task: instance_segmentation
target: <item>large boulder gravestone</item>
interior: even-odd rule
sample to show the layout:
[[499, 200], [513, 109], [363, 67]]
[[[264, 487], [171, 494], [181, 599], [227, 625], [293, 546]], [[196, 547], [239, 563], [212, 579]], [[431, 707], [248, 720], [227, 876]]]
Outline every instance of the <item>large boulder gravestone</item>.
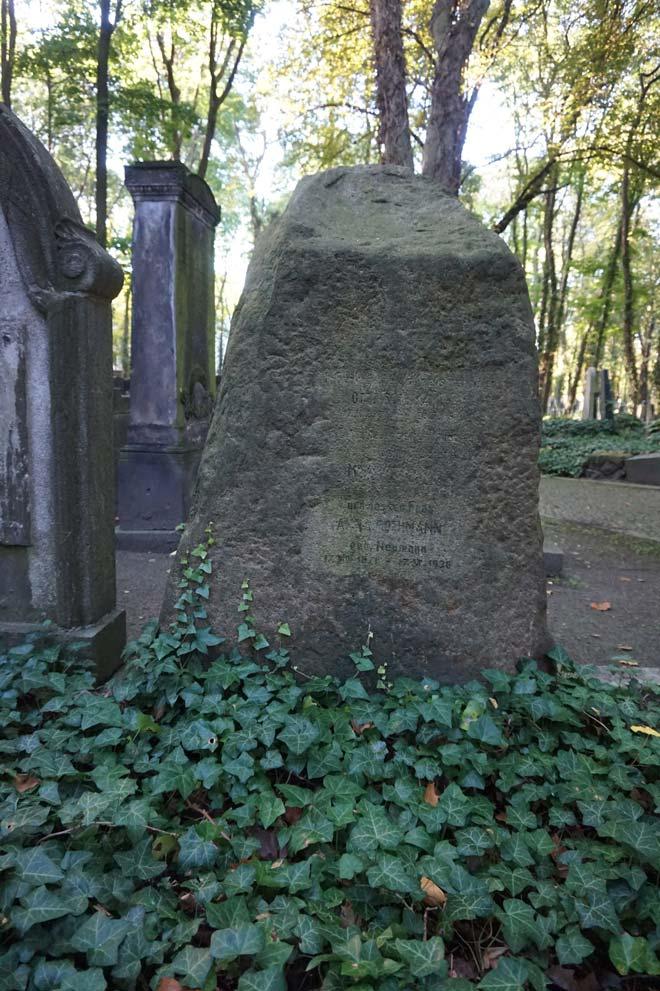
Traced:
[[[547, 648], [542, 542], [537, 503], [540, 422], [532, 313], [521, 267], [503, 242], [430, 181], [394, 167], [368, 166], [329, 171], [301, 181], [285, 213], [259, 241], [232, 327], [219, 398], [202, 462], [193, 509], [178, 555], [184, 557], [212, 520], [218, 533], [209, 614], [218, 632], [235, 632], [242, 580], [250, 579], [257, 627], [269, 638], [281, 621], [289, 621], [298, 666], [305, 671], [345, 673], [347, 652], [365, 642], [370, 630], [375, 657], [393, 672], [461, 681], [486, 664], [505, 664]], [[174, 568], [163, 618], [169, 618], [177, 591]]]
[[71, 190], [48, 152], [6, 107], [0, 105], [0, 422], [0, 643], [16, 641], [40, 627], [62, 638], [85, 642], [101, 676], [119, 664], [125, 639], [125, 614], [116, 607], [113, 518], [114, 484], [112, 425], [112, 343], [111, 300], [120, 291], [123, 276], [120, 268], [83, 225]]

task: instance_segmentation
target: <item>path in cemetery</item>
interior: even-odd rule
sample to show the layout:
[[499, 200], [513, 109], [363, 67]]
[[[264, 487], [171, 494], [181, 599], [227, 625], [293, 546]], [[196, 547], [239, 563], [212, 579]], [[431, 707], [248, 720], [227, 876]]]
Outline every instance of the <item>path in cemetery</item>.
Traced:
[[[636, 659], [642, 667], [660, 667], [660, 488], [552, 477], [542, 479], [541, 502], [546, 537], [564, 550], [564, 576], [548, 582], [549, 625], [553, 634], [577, 662], [608, 664], [616, 656]], [[168, 571], [175, 558], [165, 554], [120, 552], [117, 557], [117, 600], [127, 611], [129, 637], [136, 636], [144, 622], [158, 614]], [[593, 609], [591, 603], [610, 603], [610, 609]]]

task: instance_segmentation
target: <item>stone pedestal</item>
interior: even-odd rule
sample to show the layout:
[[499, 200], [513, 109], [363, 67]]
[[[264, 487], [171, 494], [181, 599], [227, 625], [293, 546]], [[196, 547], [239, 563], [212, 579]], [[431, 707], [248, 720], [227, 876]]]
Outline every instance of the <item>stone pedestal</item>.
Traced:
[[585, 381], [582, 420], [591, 420], [596, 419], [597, 409], [598, 373], [595, 367], [591, 366], [587, 369]]
[[112, 427], [112, 330], [110, 301], [120, 291], [123, 275], [117, 263], [97, 244], [92, 233], [84, 228], [72, 193], [50, 155], [10, 111], [0, 105], [0, 416], [0, 642], [17, 642], [27, 633], [45, 626], [62, 639], [86, 641], [101, 677], [118, 665], [125, 640], [125, 613], [116, 611], [113, 525], [114, 473]]
[[179, 162], [154, 162], [133, 165], [126, 168], [126, 184], [134, 200], [132, 366], [128, 439], [120, 454], [117, 544], [124, 549], [171, 549], [178, 543], [177, 525], [187, 519], [192, 490], [215, 398], [214, 311], [214, 231], [221, 215], [208, 185]]

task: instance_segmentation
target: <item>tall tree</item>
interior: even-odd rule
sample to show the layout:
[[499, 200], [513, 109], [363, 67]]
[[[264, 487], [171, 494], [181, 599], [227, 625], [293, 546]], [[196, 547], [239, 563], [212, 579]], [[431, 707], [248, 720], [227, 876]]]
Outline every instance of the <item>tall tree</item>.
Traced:
[[0, 67], [2, 99], [6, 106], [11, 107], [11, 96], [16, 50], [17, 26], [14, 0], [1, 0], [0, 21]]
[[404, 166], [412, 170], [414, 166], [408, 112], [408, 101], [406, 89], [406, 68], [403, 42], [401, 0], [370, 0], [369, 4], [376, 76], [376, 99], [379, 115], [379, 140], [382, 162]]
[[96, 178], [95, 204], [96, 208], [96, 237], [100, 244], [105, 247], [107, 243], [107, 192], [108, 188], [107, 161], [109, 118], [110, 103], [109, 98], [109, 63], [112, 36], [122, 16], [122, 0], [114, 0], [114, 11], [112, 0], [100, 0], [100, 26], [98, 44], [96, 82], [96, 136], [95, 140]]
[[435, 0], [430, 26], [436, 57], [436, 63], [431, 90], [431, 103], [423, 155], [422, 173], [436, 180], [449, 192], [457, 194], [461, 183], [462, 154], [467, 132], [468, 123], [478, 95], [478, 85], [468, 92], [465, 78], [467, 66], [481, 22], [489, 6], [489, 0]]

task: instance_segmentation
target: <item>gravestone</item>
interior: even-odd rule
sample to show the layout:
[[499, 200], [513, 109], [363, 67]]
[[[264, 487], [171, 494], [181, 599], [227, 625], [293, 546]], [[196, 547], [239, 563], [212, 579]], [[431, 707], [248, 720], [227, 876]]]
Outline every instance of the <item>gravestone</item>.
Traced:
[[614, 416], [614, 407], [611, 387], [608, 369], [603, 369], [598, 372], [597, 399], [597, 411], [598, 419], [605, 420], [605, 419], [612, 420]]
[[134, 200], [133, 265], [132, 370], [127, 441], [120, 454], [118, 473], [118, 546], [124, 548], [171, 549], [179, 542], [176, 528], [188, 515], [191, 495], [215, 397], [214, 265], [214, 232], [221, 215], [208, 185], [179, 162], [149, 162], [126, 167], [126, 184]]
[[125, 614], [116, 610], [113, 520], [114, 482], [112, 430], [112, 340], [111, 301], [122, 288], [122, 271], [83, 225], [73, 194], [48, 152], [7, 108], [0, 104], [0, 284], [2, 307], [0, 314], [0, 640], [15, 642], [48, 620], [57, 636], [86, 642], [102, 676], [118, 664], [125, 639]]
[[590, 366], [587, 370], [585, 378], [584, 394], [582, 416], [582, 420], [592, 420], [597, 418], [598, 373], [596, 367]]
[[[235, 635], [242, 580], [250, 579], [256, 625], [269, 639], [281, 621], [290, 623], [295, 660], [303, 671], [347, 673], [347, 653], [365, 642], [370, 630], [377, 663], [388, 662], [389, 673], [428, 674], [449, 682], [468, 678], [486, 664], [509, 664], [522, 655], [540, 655], [547, 646], [544, 573], [538, 502], [540, 418], [533, 319], [522, 270], [504, 242], [431, 181], [393, 166], [338, 168], [301, 181], [287, 209], [258, 242], [230, 333], [220, 393], [200, 469], [192, 514], [179, 549], [179, 562], [214, 521], [217, 541], [208, 616], [218, 632]], [[172, 568], [162, 619], [172, 617], [178, 576]]]

